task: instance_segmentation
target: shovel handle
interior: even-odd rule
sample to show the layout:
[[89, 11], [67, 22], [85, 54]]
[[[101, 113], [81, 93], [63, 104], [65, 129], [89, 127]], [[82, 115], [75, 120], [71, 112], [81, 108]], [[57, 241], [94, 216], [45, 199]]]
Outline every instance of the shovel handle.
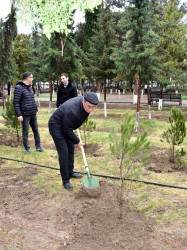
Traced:
[[[84, 148], [85, 147], [81, 146], [81, 149], [84, 162], [86, 170], [87, 171], [89, 171], [87, 162], [85, 154]], [[79, 129], [77, 129], [77, 133], [80, 141], [82, 144], [82, 142]]]

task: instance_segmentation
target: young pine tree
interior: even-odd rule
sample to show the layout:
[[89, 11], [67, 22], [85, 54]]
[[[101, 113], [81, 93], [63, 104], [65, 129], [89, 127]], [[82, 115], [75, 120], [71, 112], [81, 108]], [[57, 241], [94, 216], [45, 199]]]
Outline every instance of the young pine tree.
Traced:
[[21, 125], [17, 118], [14, 108], [13, 103], [13, 98], [10, 102], [9, 99], [6, 103], [6, 113], [2, 115], [5, 120], [5, 126], [7, 126], [9, 128], [10, 132], [16, 133], [17, 137], [17, 141], [19, 141], [19, 136], [20, 138], [19, 134], [20, 134]]
[[148, 158], [147, 152], [150, 146], [150, 142], [147, 139], [147, 133], [145, 132], [142, 134], [137, 136], [136, 139], [133, 138], [135, 130], [134, 122], [131, 115], [126, 114], [122, 121], [119, 132], [117, 129], [113, 128], [109, 134], [109, 138], [111, 142], [110, 146], [110, 150], [119, 163], [120, 176], [121, 180], [121, 185], [119, 198], [120, 218], [122, 218], [122, 207], [124, 199], [123, 200], [124, 186], [124, 182], [126, 178], [138, 178], [141, 173], [142, 166], [143, 166]]
[[96, 129], [96, 124], [95, 122], [90, 120], [87, 118], [83, 124], [82, 123], [81, 130], [83, 130], [84, 136], [84, 141], [85, 147], [86, 147], [88, 140], [89, 142], [90, 134], [91, 132]]
[[[169, 119], [170, 126], [167, 131], [162, 134], [163, 139], [165, 139], [169, 145], [170, 148], [169, 153], [169, 160], [174, 163], [175, 161], [175, 150], [176, 146], [180, 145], [183, 141], [186, 135], [185, 118], [183, 112], [175, 107], [175, 108], [172, 109], [172, 113]], [[185, 154], [184, 150], [182, 148], [181, 151], [181, 156]], [[161, 141], [163, 141], [162, 139]]]

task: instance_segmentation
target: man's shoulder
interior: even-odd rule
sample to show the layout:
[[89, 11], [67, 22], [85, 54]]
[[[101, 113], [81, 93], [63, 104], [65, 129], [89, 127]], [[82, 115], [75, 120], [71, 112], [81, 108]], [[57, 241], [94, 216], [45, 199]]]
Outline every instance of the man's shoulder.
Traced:
[[15, 90], [22, 90], [23, 89], [23, 85], [21, 84], [17, 84], [15, 88]]
[[70, 110], [68, 111], [73, 110], [77, 110], [77, 109], [80, 105], [82, 102], [83, 97], [81, 96], [76, 96], [78, 97], [74, 97], [68, 100], [61, 105], [63, 107], [65, 107], [63, 108], [67, 111]]

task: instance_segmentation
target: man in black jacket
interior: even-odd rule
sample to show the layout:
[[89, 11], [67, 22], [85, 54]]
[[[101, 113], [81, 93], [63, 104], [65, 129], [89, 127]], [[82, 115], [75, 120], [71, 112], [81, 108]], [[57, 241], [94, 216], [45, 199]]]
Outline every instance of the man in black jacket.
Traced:
[[61, 83], [58, 87], [57, 94], [57, 102], [56, 104], [57, 108], [66, 101], [72, 98], [77, 96], [77, 91], [76, 86], [72, 83], [70, 81], [67, 74], [63, 73], [61, 75]]
[[30, 153], [30, 148], [28, 144], [28, 141], [29, 123], [31, 127], [34, 134], [35, 143], [36, 149], [37, 151], [42, 152], [43, 150], [40, 145], [40, 136], [38, 130], [38, 125], [37, 121], [38, 111], [34, 98], [34, 94], [31, 86], [33, 79], [33, 74], [29, 72], [25, 72], [23, 75], [23, 80], [18, 81], [14, 92], [14, 100], [13, 102], [18, 121], [22, 122], [22, 136], [23, 144], [25, 149], [25, 153]]
[[98, 98], [96, 94], [92, 92], [88, 92], [83, 96], [85, 97], [79, 96], [71, 99], [61, 105], [52, 115], [49, 121], [49, 130], [57, 149], [59, 158], [60, 170], [61, 175], [64, 187], [69, 190], [73, 189], [72, 185], [69, 183], [70, 178], [80, 178], [83, 176], [78, 174], [74, 173], [74, 144], [77, 144], [80, 150], [83, 145], [73, 131], [81, 126], [86, 119], [94, 108], [98, 103]]

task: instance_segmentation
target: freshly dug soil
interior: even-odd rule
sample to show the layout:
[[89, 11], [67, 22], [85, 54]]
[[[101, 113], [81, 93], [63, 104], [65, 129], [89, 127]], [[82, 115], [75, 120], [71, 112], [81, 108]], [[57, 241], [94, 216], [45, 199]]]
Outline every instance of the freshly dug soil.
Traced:
[[123, 218], [119, 220], [119, 208], [117, 199], [118, 189], [114, 184], [104, 181], [100, 183], [100, 195], [96, 197], [91, 197], [82, 189], [77, 193], [73, 191], [67, 191], [63, 189], [57, 194], [50, 197], [47, 192], [42, 190], [31, 181], [32, 177], [38, 174], [39, 169], [33, 167], [28, 166], [12, 169], [6, 168], [0, 168], [0, 191], [1, 195], [0, 204], [0, 241], [1, 249], [68, 249], [76, 250], [81, 249], [85, 250], [98, 249], [148, 249], [186, 249], [187, 245], [185, 240], [184, 229], [185, 225], [180, 225], [180, 227], [169, 228], [169, 227], [158, 228], [153, 221], [149, 220], [141, 213], [130, 209], [128, 198], [124, 200], [123, 209]]

